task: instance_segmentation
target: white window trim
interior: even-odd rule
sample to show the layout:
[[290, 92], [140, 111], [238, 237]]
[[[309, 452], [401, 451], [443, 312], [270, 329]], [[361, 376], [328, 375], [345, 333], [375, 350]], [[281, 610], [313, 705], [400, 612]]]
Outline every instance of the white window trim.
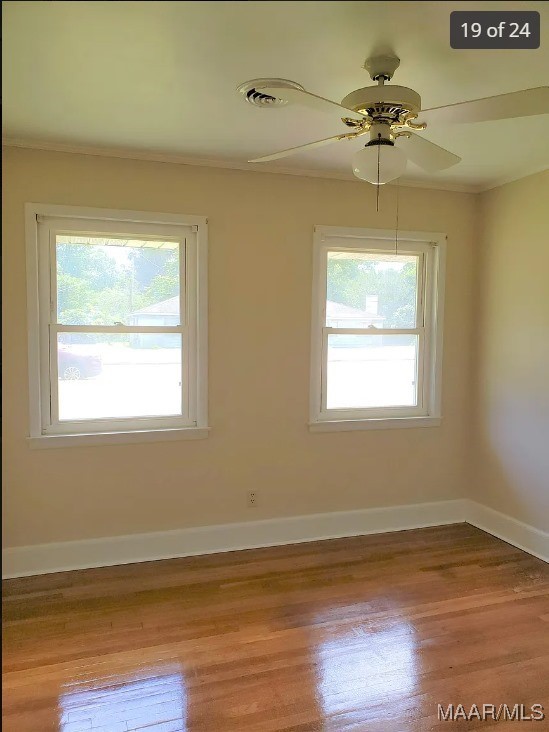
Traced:
[[[389, 253], [395, 253], [395, 230], [389, 230], [325, 226], [315, 226], [313, 246], [313, 277], [310, 388], [310, 415], [309, 428], [311, 432], [346, 431], [440, 426], [441, 422], [441, 390], [446, 246], [447, 236], [443, 233], [404, 231], [398, 231], [398, 251], [405, 251], [406, 242], [424, 246], [426, 252], [425, 313], [425, 344], [423, 385], [424, 389], [421, 409], [413, 408], [407, 414], [401, 408], [396, 416], [391, 416], [391, 409], [379, 410], [329, 410], [323, 409], [323, 374], [325, 370], [324, 345], [326, 294], [326, 251], [339, 248], [358, 249], [378, 248]], [[350, 329], [357, 332], [365, 332], [358, 329]]]
[[[27, 301], [30, 433], [28, 440], [31, 448], [65, 447], [73, 445], [92, 445], [157, 441], [169, 441], [179, 439], [201, 439], [208, 436], [207, 355], [208, 346], [207, 267], [207, 254], [208, 242], [206, 217], [172, 214], [27, 203], [25, 209], [27, 276]], [[39, 276], [44, 277], [44, 268], [39, 268], [39, 251], [38, 220], [40, 216], [55, 218], [78, 219], [85, 229], [86, 220], [113, 222], [115, 227], [124, 222], [142, 225], [191, 227], [195, 238], [191, 260], [194, 276], [186, 279], [196, 307], [194, 315], [195, 349], [196, 358], [191, 360], [189, 377], [195, 387], [190, 390], [197, 397], [191, 422], [184, 424], [172, 419], [148, 420], [158, 426], [150, 427], [141, 420], [127, 420], [117, 432], [114, 419], [104, 431], [97, 427], [86, 431], [57, 434], [55, 430], [44, 431], [44, 411], [49, 392], [45, 395], [42, 346], [45, 337], [41, 336], [40, 297], [44, 295], [44, 282], [40, 287]]]

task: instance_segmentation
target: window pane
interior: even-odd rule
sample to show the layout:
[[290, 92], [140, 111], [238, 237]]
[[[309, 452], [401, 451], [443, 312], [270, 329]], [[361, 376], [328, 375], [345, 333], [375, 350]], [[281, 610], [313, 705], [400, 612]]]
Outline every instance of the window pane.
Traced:
[[417, 406], [417, 381], [418, 335], [328, 335], [327, 391], [327, 409], [346, 409], [380, 407]]
[[114, 334], [63, 333], [58, 335], [58, 369], [59, 417], [61, 421], [156, 416], [182, 415], [182, 403], [181, 334], [154, 334], [148, 333]]
[[360, 328], [365, 327], [392, 328], [415, 328], [419, 257], [415, 255], [398, 255], [363, 252], [351, 252], [329, 251], [327, 263], [327, 285], [326, 326], [337, 328]]
[[180, 282], [179, 271], [179, 247], [176, 242], [66, 235], [56, 235], [57, 284], [57, 315], [59, 323], [73, 325], [112, 325], [119, 322], [128, 325], [178, 325], [180, 321], [179, 308]]

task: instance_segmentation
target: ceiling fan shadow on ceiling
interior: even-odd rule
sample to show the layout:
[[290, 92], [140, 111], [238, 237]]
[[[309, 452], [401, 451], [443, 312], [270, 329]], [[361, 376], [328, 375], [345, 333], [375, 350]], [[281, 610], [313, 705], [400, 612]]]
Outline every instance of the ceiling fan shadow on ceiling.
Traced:
[[541, 87], [423, 110], [420, 95], [410, 88], [389, 84], [401, 61], [395, 56], [386, 55], [368, 58], [363, 66], [377, 84], [356, 90], [344, 97], [340, 104], [307, 91], [298, 83], [281, 79], [257, 79], [240, 85], [238, 89], [252, 105], [266, 108], [290, 104], [296, 104], [337, 116], [348, 130], [337, 135], [249, 160], [250, 163], [267, 162], [344, 140], [351, 140], [369, 134], [369, 142], [353, 156], [352, 165], [355, 176], [378, 186], [402, 176], [409, 160], [431, 174], [454, 166], [461, 161], [460, 157], [417, 134], [429, 125], [482, 122], [549, 114], [549, 87]]

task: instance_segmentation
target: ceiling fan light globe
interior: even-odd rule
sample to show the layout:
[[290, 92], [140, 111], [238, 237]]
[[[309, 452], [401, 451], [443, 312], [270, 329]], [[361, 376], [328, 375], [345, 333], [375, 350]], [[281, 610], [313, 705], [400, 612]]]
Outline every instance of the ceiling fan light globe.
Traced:
[[[370, 183], [382, 185], [398, 178], [404, 173], [407, 163], [407, 158], [404, 152], [400, 149], [393, 145], [370, 145], [355, 153], [352, 160], [352, 168], [355, 176]], [[378, 156], [379, 158], [379, 179], [378, 176]]]

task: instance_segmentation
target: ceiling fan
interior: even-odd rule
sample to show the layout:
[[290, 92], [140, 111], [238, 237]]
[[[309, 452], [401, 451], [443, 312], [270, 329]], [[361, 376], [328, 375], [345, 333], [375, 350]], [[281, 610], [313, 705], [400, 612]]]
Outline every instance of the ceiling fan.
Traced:
[[351, 130], [334, 136], [270, 154], [248, 161], [252, 163], [266, 162], [343, 140], [350, 140], [369, 134], [369, 142], [352, 157], [353, 172], [357, 177], [377, 185], [382, 185], [403, 175], [408, 159], [425, 170], [434, 173], [460, 163], [460, 157], [420, 136], [415, 132], [425, 129], [428, 124], [469, 123], [530, 116], [549, 113], [549, 87], [541, 87], [429, 109], [421, 110], [421, 96], [410, 88], [386, 84], [393, 76], [401, 61], [396, 56], [387, 55], [368, 58], [363, 66], [377, 84], [356, 90], [344, 97], [341, 104], [311, 93], [295, 82], [279, 79], [261, 79], [243, 84], [238, 88], [251, 103], [266, 107], [278, 104], [293, 103], [336, 115]]

